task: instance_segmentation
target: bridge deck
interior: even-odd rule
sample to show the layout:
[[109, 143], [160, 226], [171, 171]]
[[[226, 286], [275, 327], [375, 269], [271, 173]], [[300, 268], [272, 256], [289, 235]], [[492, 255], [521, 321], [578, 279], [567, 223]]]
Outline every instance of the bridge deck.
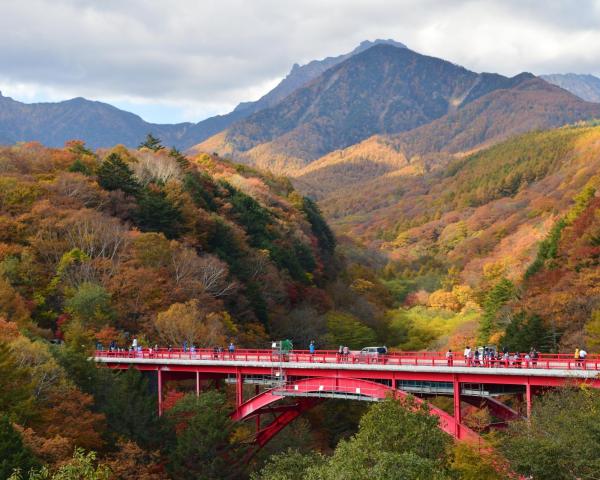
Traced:
[[567, 355], [546, 355], [534, 362], [512, 362], [496, 361], [478, 365], [474, 365], [463, 358], [454, 357], [450, 366], [444, 354], [435, 352], [403, 353], [395, 353], [381, 356], [363, 356], [359, 354], [352, 354], [346, 357], [333, 352], [318, 352], [312, 355], [307, 352], [290, 353], [283, 358], [269, 350], [241, 350], [232, 354], [207, 350], [191, 352], [161, 350], [157, 351], [144, 350], [140, 352], [120, 352], [98, 351], [95, 356], [95, 361], [113, 366], [123, 366], [132, 365], [145, 369], [160, 368], [164, 370], [200, 370], [217, 368], [224, 373], [229, 370], [235, 371], [240, 368], [257, 373], [281, 369], [292, 375], [294, 371], [303, 372], [312, 371], [314, 376], [332, 370], [340, 372], [372, 372], [421, 373], [475, 375], [488, 378], [493, 382], [492, 377], [533, 377], [587, 379], [599, 379], [600, 367], [600, 359], [593, 357], [584, 362], [578, 361]]

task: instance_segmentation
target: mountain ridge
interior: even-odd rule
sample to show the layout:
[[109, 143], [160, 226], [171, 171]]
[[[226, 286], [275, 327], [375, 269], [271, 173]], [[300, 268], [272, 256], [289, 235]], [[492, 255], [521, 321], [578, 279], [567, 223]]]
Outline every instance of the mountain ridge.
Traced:
[[[132, 147], [136, 147], [148, 132], [160, 137], [166, 144], [182, 149], [186, 149], [216, 134], [236, 122], [262, 109], [274, 105], [292, 91], [313, 79], [325, 70], [351, 56], [363, 51], [373, 45], [386, 43], [405, 48], [403, 44], [390, 40], [378, 39], [374, 41], [364, 41], [351, 52], [334, 57], [327, 57], [322, 60], [314, 60], [305, 65], [295, 65], [284, 79], [272, 90], [256, 101], [242, 102], [232, 112], [207, 118], [196, 123], [188, 122], [173, 124], [158, 124], [144, 121], [139, 115], [119, 109], [107, 103], [78, 97], [58, 102], [47, 102], [25, 103], [0, 95], [0, 144], [10, 144], [22, 141], [38, 141], [48, 146], [59, 147], [69, 140], [76, 139], [84, 140], [91, 148], [106, 147], [119, 143]], [[98, 116], [99, 124], [97, 127], [90, 117], [95, 112]], [[71, 121], [65, 125], [60, 122], [64, 115]], [[74, 102], [80, 108], [79, 112], [74, 111], [73, 106]]]
[[549, 82], [562, 88], [587, 101], [591, 102], [600, 103], [600, 78], [590, 74], [580, 74], [569, 73], [565, 74], [555, 74], [541, 75], [540, 77]]
[[[297, 90], [274, 107], [263, 110], [234, 124], [227, 130], [193, 148], [200, 151], [215, 151], [221, 154], [232, 155], [238, 160], [281, 173], [294, 172], [327, 153], [359, 142], [374, 134], [403, 132], [424, 125], [497, 89], [514, 87], [535, 77], [527, 72], [511, 78], [489, 73], [478, 74], [447, 61], [387, 45], [376, 45], [331, 68], [309, 84]], [[291, 166], [287, 172], [284, 166], [286, 159]]]

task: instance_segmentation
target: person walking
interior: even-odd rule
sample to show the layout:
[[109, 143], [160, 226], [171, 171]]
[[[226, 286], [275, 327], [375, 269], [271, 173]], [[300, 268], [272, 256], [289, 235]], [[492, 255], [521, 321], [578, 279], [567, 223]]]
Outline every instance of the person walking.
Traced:
[[349, 354], [349, 348], [348, 346], [344, 346], [343, 349], [343, 356], [346, 362], [347, 360], [348, 362]]
[[471, 356], [472, 354], [470, 346], [466, 346], [464, 350], [464, 354], [465, 364], [466, 366], [470, 366], [471, 364]]
[[311, 341], [309, 345], [309, 351], [311, 355], [314, 355], [315, 353], [315, 345], [314, 340], [311, 340]]
[[453, 364], [453, 353], [451, 349], [449, 349], [446, 353], [447, 364], [448, 366], [452, 366]]
[[538, 361], [539, 354], [535, 348], [536, 347], [532, 347], [530, 351], [531, 362], [532, 368], [535, 368], [537, 364], [537, 359]]
[[576, 367], [579, 366], [580, 351], [578, 346], [575, 350], [574, 354], [575, 364]]
[[230, 358], [233, 358], [235, 350], [235, 346], [233, 342], [234, 341], [231, 341], [228, 348]]
[[586, 350], [582, 348], [581, 350], [580, 348], [579, 355], [580, 362], [579, 364], [580, 368], [584, 368], [584, 370], [586, 365], [585, 363], [587, 355], [587, 354]]

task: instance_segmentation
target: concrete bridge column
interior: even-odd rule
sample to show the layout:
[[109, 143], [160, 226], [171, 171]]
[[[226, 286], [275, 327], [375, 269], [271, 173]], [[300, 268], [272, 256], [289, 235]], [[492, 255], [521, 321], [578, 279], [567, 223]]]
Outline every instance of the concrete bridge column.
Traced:
[[462, 422], [461, 409], [461, 398], [460, 381], [459, 383], [458, 378], [455, 374], [453, 377], [453, 397], [454, 403], [455, 437], [460, 439], [460, 427]]
[[162, 398], [162, 372], [160, 366], [157, 371], [157, 375], [158, 395], [158, 412], [159, 416], [162, 416], [163, 411]]
[[531, 414], [532, 404], [532, 394], [530, 380], [531, 379], [527, 378], [527, 382], [525, 386], [526, 388], [526, 398], [527, 414], [527, 418], [530, 418]]
[[240, 368], [236, 369], [236, 406], [240, 406], [243, 402], [243, 380], [240, 369], [238, 369]]

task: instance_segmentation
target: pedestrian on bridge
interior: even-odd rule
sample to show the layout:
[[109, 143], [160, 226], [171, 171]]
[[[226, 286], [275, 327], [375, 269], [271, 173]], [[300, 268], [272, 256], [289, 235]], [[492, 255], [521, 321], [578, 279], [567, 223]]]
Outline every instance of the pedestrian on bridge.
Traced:
[[466, 346], [463, 355], [464, 355], [465, 363], [466, 366], [470, 366], [471, 364], [472, 352], [470, 346]]
[[453, 353], [451, 349], [450, 348], [446, 354], [447, 364], [448, 366], [452, 366], [453, 364]]
[[584, 368], [585, 368], [585, 361], [587, 356], [587, 352], [582, 348], [579, 352], [579, 367]]
[[311, 355], [314, 355], [315, 353], [315, 345], [314, 340], [312, 340], [309, 345], [309, 351]]
[[233, 358], [235, 350], [235, 346], [233, 342], [234, 341], [230, 342], [228, 349], [230, 357], [231, 358]]
[[530, 351], [530, 355], [532, 364], [532, 367], [535, 368], [537, 364], [538, 356], [539, 358], [539, 353], [536, 349], [535, 347], [532, 347]]

